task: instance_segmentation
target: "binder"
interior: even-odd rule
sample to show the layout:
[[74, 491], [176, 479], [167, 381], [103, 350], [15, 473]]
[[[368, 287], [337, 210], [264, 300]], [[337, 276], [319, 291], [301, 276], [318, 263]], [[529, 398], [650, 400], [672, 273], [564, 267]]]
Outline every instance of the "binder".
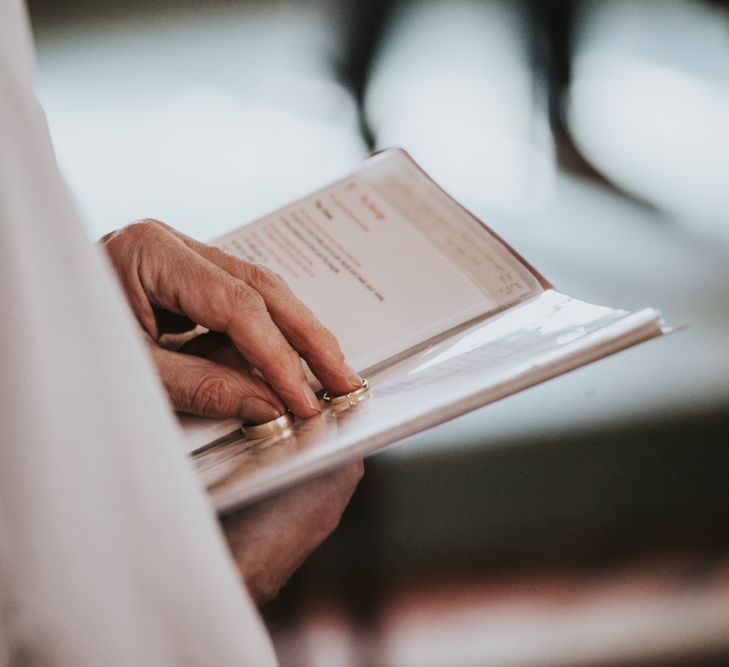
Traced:
[[[668, 332], [658, 311], [648, 308], [633, 312], [584, 302], [559, 291], [496, 234], [441, 190], [402, 149], [389, 149], [370, 158], [355, 171], [303, 199], [223, 237], [216, 242], [228, 251], [246, 253], [246, 241], [271, 229], [293, 233], [287, 244], [306, 237], [293, 226], [311, 224], [322, 233], [315, 221], [304, 219], [332, 202], [342, 203], [343, 215], [353, 215], [350, 209], [364, 202], [374, 209], [361, 208], [357, 216], [381, 215], [378, 241], [401, 243], [392, 230], [406, 231], [431, 259], [410, 261], [415, 272], [443, 266], [444, 280], [452, 280], [454, 293], [462, 288], [462, 303], [435, 303], [432, 321], [411, 332], [407, 318], [393, 324], [393, 304], [381, 327], [394, 333], [379, 337], [377, 304], [366, 300], [373, 326], [365, 334], [378, 341], [376, 350], [368, 349], [366, 338], [353, 340], [352, 327], [341, 307], [333, 310], [330, 303], [346, 304], [351, 282], [321, 279], [309, 305], [339, 337], [345, 348], [355, 348], [355, 368], [367, 381], [367, 386], [348, 396], [333, 397], [320, 390], [322, 414], [302, 421], [285, 415], [271, 424], [244, 428], [238, 420], [211, 420], [181, 415], [187, 449], [217, 511], [222, 515], [360, 457], [365, 457], [401, 439], [596, 360]], [[422, 303], [428, 296], [422, 285], [440, 278], [423, 274], [393, 288], [393, 299], [401, 298], [401, 308], [426, 319], [432, 312], [411, 309], [407, 299]], [[329, 228], [332, 234], [321, 247], [332, 252], [332, 262], [358, 250], [350, 232], [340, 232], [335, 219]], [[376, 245], [368, 256], [364, 248], [359, 271], [375, 278], [396, 275], [398, 267], [380, 267]], [[292, 287], [305, 293], [314, 282], [305, 278], [294, 278]], [[329, 300], [320, 292], [340, 290]]]

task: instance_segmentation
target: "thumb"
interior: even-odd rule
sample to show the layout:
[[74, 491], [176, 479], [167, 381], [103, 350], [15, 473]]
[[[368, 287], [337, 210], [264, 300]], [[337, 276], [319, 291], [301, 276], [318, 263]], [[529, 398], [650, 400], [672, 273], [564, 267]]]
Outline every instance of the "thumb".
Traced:
[[204, 358], [175, 352], [151, 344], [152, 355], [159, 375], [166, 389], [175, 410], [207, 417], [231, 417], [238, 416], [250, 423], [262, 423], [276, 418], [286, 411], [280, 399], [264, 381], [243, 369], [224, 366]]

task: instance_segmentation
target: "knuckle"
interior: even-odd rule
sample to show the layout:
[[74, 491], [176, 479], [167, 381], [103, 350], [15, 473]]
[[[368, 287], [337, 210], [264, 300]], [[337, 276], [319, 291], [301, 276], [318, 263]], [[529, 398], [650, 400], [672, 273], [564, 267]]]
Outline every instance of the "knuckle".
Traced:
[[205, 415], [215, 415], [225, 413], [232, 413], [234, 406], [233, 393], [228, 381], [225, 377], [209, 375], [201, 378], [196, 384], [193, 389], [190, 402], [193, 408]]
[[254, 290], [243, 283], [237, 281], [232, 284], [232, 299], [237, 309], [241, 308], [247, 312], [259, 313], [266, 310], [265, 304], [263, 298]]
[[148, 218], [135, 221], [124, 227], [122, 231], [130, 238], [143, 240], [154, 237], [159, 235], [163, 228], [160, 222], [154, 219]]
[[283, 278], [275, 272], [259, 264], [249, 264], [247, 268], [247, 276], [250, 283], [257, 288], [268, 290], [279, 290], [287, 287]]
[[139, 247], [149, 242], [149, 240], [157, 237], [162, 230], [161, 223], [152, 219], [142, 219], [130, 223], [118, 230], [104, 237], [103, 241], [107, 248], [130, 249]]

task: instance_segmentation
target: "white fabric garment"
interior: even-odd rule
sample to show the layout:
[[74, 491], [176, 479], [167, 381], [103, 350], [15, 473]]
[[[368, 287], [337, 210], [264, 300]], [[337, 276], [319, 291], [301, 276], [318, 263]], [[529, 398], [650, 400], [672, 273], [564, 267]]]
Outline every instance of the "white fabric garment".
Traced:
[[101, 255], [84, 235], [58, 173], [44, 119], [32, 92], [32, 48], [26, 13], [19, 0], [0, 0], [0, 302], [3, 314], [0, 329], [0, 665], [138, 666], [143, 665], [251, 665], [258, 667], [275, 664], [273, 650], [257, 611], [240, 583], [208, 504], [182, 453], [178, 430], [122, 297]]

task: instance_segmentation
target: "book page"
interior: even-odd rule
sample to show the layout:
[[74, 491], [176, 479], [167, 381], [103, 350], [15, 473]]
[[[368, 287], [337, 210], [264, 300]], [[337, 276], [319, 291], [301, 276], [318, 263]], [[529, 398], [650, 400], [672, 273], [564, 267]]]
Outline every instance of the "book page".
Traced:
[[402, 151], [390, 151], [370, 159], [359, 171], [258, 221], [238, 229], [217, 241], [222, 248], [248, 261], [262, 264], [282, 275], [294, 292], [337, 337], [352, 366], [360, 372], [472, 319], [503, 308], [541, 289], [536, 278], [499, 242], [482, 227], [464, 219], [464, 212], [451, 202], [450, 210], [437, 195], [438, 188], [414, 167]]
[[207, 486], [217, 510], [226, 511], [276, 491], [292, 483], [369, 453], [407, 436], [639, 342], [662, 334], [660, 315], [651, 308], [635, 313], [585, 303], [548, 289], [541, 294], [388, 367], [369, 377], [371, 388], [360, 403], [340, 410], [328, 406], [320, 416], [296, 422], [288, 434], [257, 441], [238, 440], [207, 450], [194, 457], [195, 466]]
[[416, 163], [402, 150], [390, 149], [371, 158], [362, 171], [362, 175], [444, 255], [450, 259], [496, 306], [504, 307], [540, 291], [540, 282], [532, 269], [515, 257], [513, 252], [484, 225], [454, 200], [424, 173]]

